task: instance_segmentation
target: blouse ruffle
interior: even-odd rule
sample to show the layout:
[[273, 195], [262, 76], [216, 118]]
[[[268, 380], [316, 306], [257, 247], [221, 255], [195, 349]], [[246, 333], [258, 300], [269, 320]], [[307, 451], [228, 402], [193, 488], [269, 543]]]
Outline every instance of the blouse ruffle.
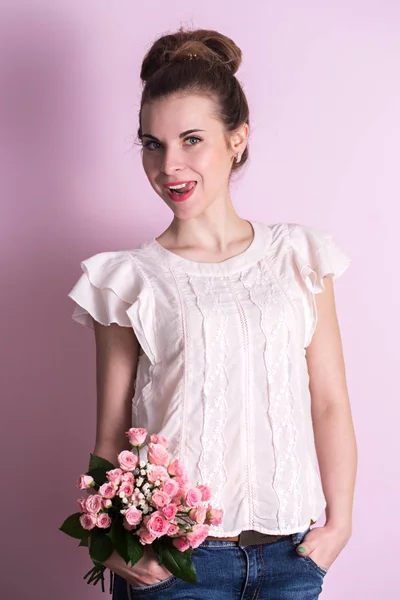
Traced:
[[80, 262], [83, 273], [67, 296], [71, 298], [76, 304], [72, 314], [72, 319], [79, 323], [94, 329], [93, 319], [103, 325], [109, 326], [112, 322], [125, 327], [132, 327], [141, 347], [148, 356], [153, 365], [156, 361], [156, 344], [153, 321], [154, 309], [154, 298], [152, 289], [132, 255], [127, 251], [115, 251], [98, 253]]
[[314, 294], [322, 293], [325, 288], [323, 279], [326, 275], [335, 279], [344, 273], [352, 261], [347, 254], [345, 254], [333, 239], [331, 234], [320, 230], [313, 227], [290, 223], [288, 226], [295, 262], [304, 281], [309, 290]]

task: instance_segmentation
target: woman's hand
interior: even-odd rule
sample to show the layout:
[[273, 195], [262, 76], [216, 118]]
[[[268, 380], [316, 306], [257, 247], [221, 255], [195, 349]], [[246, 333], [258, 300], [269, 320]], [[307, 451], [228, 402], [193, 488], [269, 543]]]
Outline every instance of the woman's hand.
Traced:
[[172, 575], [170, 571], [160, 564], [157, 556], [154, 552], [151, 546], [145, 546], [143, 556], [133, 567], [129, 567], [118, 553], [114, 550], [113, 554], [102, 564], [128, 581], [133, 586], [143, 586], [156, 584], [168, 578]]
[[299, 555], [303, 557], [308, 556], [318, 565], [327, 571], [336, 559], [351, 537], [351, 529], [347, 527], [343, 528], [339, 528], [328, 524], [324, 526], [311, 529], [304, 537], [301, 543], [297, 546], [296, 550]]

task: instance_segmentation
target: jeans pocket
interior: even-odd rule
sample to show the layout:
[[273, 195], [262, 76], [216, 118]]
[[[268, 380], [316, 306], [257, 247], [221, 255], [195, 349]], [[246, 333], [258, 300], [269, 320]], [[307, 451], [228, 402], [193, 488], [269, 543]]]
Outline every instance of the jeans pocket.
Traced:
[[[296, 553], [299, 559], [304, 561], [304, 563], [311, 567], [319, 573], [323, 577], [327, 574], [328, 570], [323, 568], [319, 565], [309, 556], [304, 557]], [[294, 547], [297, 547], [302, 541], [306, 535], [311, 529], [309, 526], [305, 531], [301, 532], [297, 532], [292, 534], [291, 535], [292, 542]]]
[[178, 579], [178, 577], [172, 575], [164, 580], [157, 583], [148, 585], [140, 586], [136, 586], [131, 584], [127, 581], [127, 594], [129, 600], [134, 600], [137, 596], [142, 595], [148, 594], [160, 591], [170, 588]]
[[310, 556], [305, 556], [307, 557], [300, 557], [303, 558], [315, 569], [323, 576], [324, 576], [327, 574], [328, 570], [326, 569], [325, 569], [316, 563]]
[[300, 544], [304, 538], [307, 533], [311, 530], [311, 527], [309, 527], [304, 531], [300, 532], [296, 532], [292, 534], [291, 535], [291, 539], [294, 546], [296, 546]]

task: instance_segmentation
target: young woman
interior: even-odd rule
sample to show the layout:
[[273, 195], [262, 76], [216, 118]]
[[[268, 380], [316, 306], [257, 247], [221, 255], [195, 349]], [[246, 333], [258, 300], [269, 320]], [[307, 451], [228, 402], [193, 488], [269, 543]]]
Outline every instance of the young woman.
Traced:
[[[142, 559], [130, 569], [116, 553], [104, 564], [116, 573], [113, 599], [222, 599], [314, 600], [319, 596], [326, 573], [351, 536], [353, 495], [357, 457], [332, 281], [346, 269], [350, 261], [328, 234], [312, 227], [291, 223], [268, 224], [239, 217], [232, 204], [229, 188], [231, 174], [244, 166], [248, 158], [249, 108], [236, 74], [242, 53], [232, 40], [213, 30], [180, 31], [157, 39], [144, 59], [141, 74], [144, 85], [139, 118], [139, 130], [144, 170], [153, 189], [172, 211], [172, 221], [166, 231], [135, 249], [100, 253], [81, 262], [83, 273], [69, 295], [76, 303], [73, 319], [95, 329], [98, 407], [95, 453], [115, 463], [118, 452], [130, 447], [124, 434], [133, 425], [165, 436], [170, 442], [169, 453], [185, 462], [190, 480], [211, 485], [213, 506], [224, 509], [223, 523], [210, 528], [210, 536], [193, 553], [198, 583], [188, 584], [170, 574], [148, 546]], [[310, 529], [326, 508], [326, 525]]]

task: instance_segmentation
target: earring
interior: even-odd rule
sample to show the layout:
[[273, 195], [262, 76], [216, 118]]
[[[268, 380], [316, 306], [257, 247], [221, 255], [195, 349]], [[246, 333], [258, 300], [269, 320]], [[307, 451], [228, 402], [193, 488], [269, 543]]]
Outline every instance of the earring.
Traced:
[[241, 155], [240, 151], [237, 155], [236, 162], [239, 163], [241, 159]]

